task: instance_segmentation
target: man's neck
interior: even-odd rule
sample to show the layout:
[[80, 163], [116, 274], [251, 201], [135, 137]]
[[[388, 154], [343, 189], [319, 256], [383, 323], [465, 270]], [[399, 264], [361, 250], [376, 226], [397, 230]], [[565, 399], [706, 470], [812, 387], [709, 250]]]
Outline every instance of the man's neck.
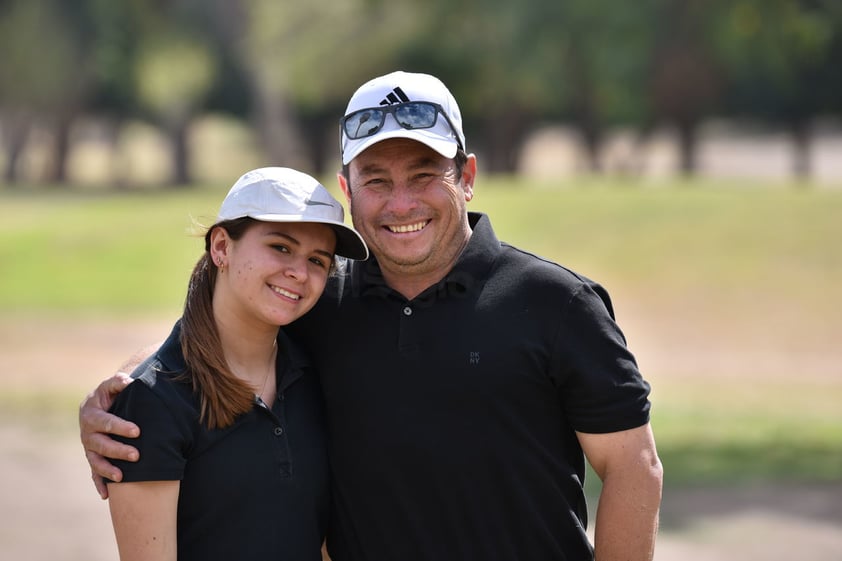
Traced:
[[432, 271], [424, 271], [416, 272], [399, 267], [391, 267], [378, 261], [384, 280], [389, 287], [402, 295], [408, 300], [412, 300], [429, 288], [436, 285], [451, 272], [461, 256], [470, 238], [471, 231], [469, 230], [462, 247], [454, 254], [449, 263]]

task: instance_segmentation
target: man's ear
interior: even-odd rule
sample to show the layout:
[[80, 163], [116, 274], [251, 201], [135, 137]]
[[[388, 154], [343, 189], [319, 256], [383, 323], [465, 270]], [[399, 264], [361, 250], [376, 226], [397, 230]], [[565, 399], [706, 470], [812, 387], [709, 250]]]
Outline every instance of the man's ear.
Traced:
[[466, 163], [463, 166], [461, 179], [466, 201], [471, 201], [473, 197], [473, 189], [477, 171], [477, 162], [475, 154], [468, 154]]
[[338, 182], [343, 193], [346, 199], [346, 202], [349, 206], [351, 201], [350, 188], [347, 179], [342, 172], [338, 172], [337, 175]]

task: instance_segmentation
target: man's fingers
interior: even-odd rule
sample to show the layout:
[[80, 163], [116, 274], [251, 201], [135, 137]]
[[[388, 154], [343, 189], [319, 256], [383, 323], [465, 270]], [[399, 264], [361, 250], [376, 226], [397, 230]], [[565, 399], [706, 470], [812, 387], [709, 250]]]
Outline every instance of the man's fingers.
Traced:
[[[97, 416], [103, 417], [99, 422], [104, 424], [104, 433], [116, 435], [128, 438], [137, 438], [140, 434], [140, 428], [136, 424], [106, 412], [100, 412]], [[110, 457], [114, 456], [106, 455]]]
[[[114, 459], [134, 462], [139, 459], [139, 451], [134, 447], [122, 443], [111, 438], [107, 434], [95, 433], [91, 433], [84, 441], [84, 445], [86, 454], [91, 454], [98, 459], [102, 457], [105, 462], [109, 459]], [[98, 474], [108, 477], [108, 473], [104, 470], [94, 469]]]
[[108, 499], [108, 489], [104, 478], [117, 482], [122, 480], [122, 472], [100, 455], [86, 450], [86, 457], [92, 469], [92, 479], [96, 489], [102, 499]]
[[135, 438], [139, 436], [140, 432], [140, 428], [135, 424], [118, 417], [92, 405], [84, 405], [80, 410], [79, 417], [80, 432], [83, 444], [88, 450], [88, 442], [94, 435], [102, 433], [118, 435], [128, 438]]
[[81, 403], [79, 411], [79, 423], [81, 440], [92, 471], [92, 479], [99, 496], [105, 500], [108, 496], [108, 490], [104, 478], [116, 481], [122, 480], [122, 472], [107, 459], [109, 458], [130, 461], [137, 461], [139, 454], [136, 448], [111, 439], [111, 434], [133, 439], [140, 435], [139, 426], [108, 413], [107, 410], [111, 405], [115, 396], [133, 380], [125, 373], [118, 373], [103, 382]]
[[107, 410], [112, 405], [114, 397], [118, 394], [129, 384], [134, 380], [129, 375], [123, 372], [117, 372], [117, 373], [100, 383], [94, 391], [85, 398], [80, 407], [80, 413], [91, 408]]
[[92, 479], [94, 483], [96, 489], [102, 500], [108, 499], [108, 489], [104, 479], [96, 474], [92, 473]]
[[110, 396], [112, 399], [129, 384], [133, 381], [129, 374], [122, 372], [118, 372], [102, 382], [95, 392], [97, 394]]

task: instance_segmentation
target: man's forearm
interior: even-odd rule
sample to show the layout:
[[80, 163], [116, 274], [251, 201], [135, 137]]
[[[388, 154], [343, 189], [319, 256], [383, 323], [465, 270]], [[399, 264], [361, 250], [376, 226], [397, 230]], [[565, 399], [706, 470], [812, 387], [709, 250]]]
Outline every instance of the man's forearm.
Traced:
[[600, 497], [596, 518], [595, 535], [595, 561], [649, 561], [653, 560], [655, 541], [658, 529], [658, 518], [661, 500], [662, 474], [660, 463], [649, 466], [636, 466], [605, 479]]
[[156, 351], [160, 347], [160, 343], [156, 344], [153, 344], [138, 350], [125, 361], [119, 368], [119, 372], [130, 373], [136, 369], [139, 365]]

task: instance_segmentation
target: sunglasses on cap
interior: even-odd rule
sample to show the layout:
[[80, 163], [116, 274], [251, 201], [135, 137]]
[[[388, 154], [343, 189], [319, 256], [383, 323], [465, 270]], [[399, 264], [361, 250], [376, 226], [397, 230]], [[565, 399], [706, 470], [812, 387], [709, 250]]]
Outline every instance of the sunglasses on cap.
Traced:
[[349, 140], [356, 140], [374, 135], [382, 129], [387, 115], [392, 114], [396, 122], [403, 128], [408, 130], [432, 128], [436, 125], [439, 113], [444, 117], [460, 148], [464, 149], [453, 125], [441, 106], [437, 103], [422, 101], [413, 101], [404, 103], [361, 109], [344, 116], [341, 120], [342, 129]]

